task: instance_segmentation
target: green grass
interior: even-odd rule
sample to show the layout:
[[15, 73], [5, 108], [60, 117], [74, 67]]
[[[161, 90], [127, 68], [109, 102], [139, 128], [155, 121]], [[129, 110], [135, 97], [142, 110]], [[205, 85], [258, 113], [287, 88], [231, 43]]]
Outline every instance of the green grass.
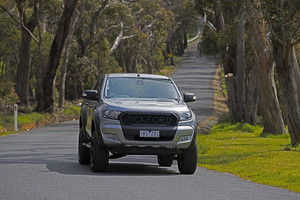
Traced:
[[288, 148], [290, 143], [290, 139], [288, 135], [272, 135], [264, 134], [260, 136], [263, 128], [259, 126], [255, 127], [244, 123], [233, 124], [229, 123], [223, 123], [214, 127], [209, 135], [198, 135], [198, 150], [199, 148], [198, 162], [199, 166], [222, 172], [226, 172], [238, 175], [239, 177], [259, 183], [275, 186], [291, 190], [296, 192], [300, 192], [300, 147], [294, 148]]
[[67, 116], [72, 116], [79, 115], [81, 107], [78, 106], [66, 105], [63, 111], [63, 113]]
[[[30, 129], [47, 124], [63, 121], [70, 120], [79, 116], [80, 110], [80, 106], [76, 105], [67, 104], [63, 110], [56, 110], [54, 114], [52, 115], [48, 113], [41, 113], [33, 112], [24, 114], [20, 113], [18, 115], [18, 132], [26, 131], [26, 130]], [[0, 136], [17, 133], [17, 132], [14, 131], [14, 118], [13, 114], [1, 114], [0, 112]]]
[[[38, 124], [39, 124], [43, 121], [50, 118], [51, 116], [50, 114], [38, 113], [32, 112], [34, 113], [23, 114], [19, 113], [18, 116], [18, 126], [20, 126], [31, 123]], [[0, 123], [0, 127], [8, 129], [14, 126], [14, 116], [12, 115], [6, 114], [0, 116], [1, 118]]]
[[221, 76], [221, 85], [222, 91], [225, 96], [227, 96], [227, 92], [225, 80], [224, 70], [222, 67]]

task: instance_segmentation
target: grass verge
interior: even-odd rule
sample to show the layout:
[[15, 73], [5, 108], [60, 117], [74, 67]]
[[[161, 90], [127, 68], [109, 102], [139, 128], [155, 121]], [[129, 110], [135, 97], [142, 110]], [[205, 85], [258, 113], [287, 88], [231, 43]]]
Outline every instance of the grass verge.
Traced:
[[198, 160], [198, 165], [213, 170], [231, 173], [237, 175], [241, 178], [263, 184], [275, 186], [294, 191], [300, 193], [300, 146], [296, 148], [287, 151], [286, 148], [290, 142], [289, 135], [261, 135], [262, 127], [258, 126], [256, 127], [243, 123], [234, 124], [228, 123], [221, 123], [212, 128], [210, 135], [198, 135], [198, 147], [199, 151]]
[[76, 104], [72, 104], [68, 103], [69, 104], [66, 104], [64, 109], [55, 109], [55, 113], [52, 115], [48, 113], [39, 113], [35, 112], [27, 113], [18, 113], [18, 132], [14, 131], [14, 118], [13, 114], [1, 114], [0, 112], [0, 136], [1, 136], [18, 133], [30, 130], [31, 129], [48, 124], [50, 124], [65, 121], [76, 119], [79, 117], [80, 110], [80, 106]]

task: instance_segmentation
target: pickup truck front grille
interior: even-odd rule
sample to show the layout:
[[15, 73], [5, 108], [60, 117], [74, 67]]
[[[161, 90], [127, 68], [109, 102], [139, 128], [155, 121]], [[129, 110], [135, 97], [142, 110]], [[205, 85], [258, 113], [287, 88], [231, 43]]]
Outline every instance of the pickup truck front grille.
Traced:
[[[124, 113], [120, 115], [120, 120], [122, 127], [123, 134], [126, 140], [141, 141], [171, 141], [173, 140], [177, 130], [178, 121], [178, 117], [174, 114], [170, 113], [171, 114], [150, 114], [130, 113]], [[159, 138], [144, 138], [140, 137], [140, 130], [157, 131], [161, 132]]]
[[173, 114], [138, 114], [126, 113], [120, 116], [120, 120], [122, 125], [145, 125], [164, 126], [176, 126], [178, 122], [178, 117]]

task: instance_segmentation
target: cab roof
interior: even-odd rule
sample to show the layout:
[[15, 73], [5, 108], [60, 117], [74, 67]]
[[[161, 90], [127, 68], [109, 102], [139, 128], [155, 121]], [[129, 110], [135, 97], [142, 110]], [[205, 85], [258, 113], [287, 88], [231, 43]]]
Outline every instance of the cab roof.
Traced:
[[161, 75], [147, 74], [129, 73], [114, 73], [110, 74], [107, 74], [107, 77], [117, 77], [132, 78], [138, 77], [139, 78], [145, 78], [160, 79], [170, 79], [169, 77]]

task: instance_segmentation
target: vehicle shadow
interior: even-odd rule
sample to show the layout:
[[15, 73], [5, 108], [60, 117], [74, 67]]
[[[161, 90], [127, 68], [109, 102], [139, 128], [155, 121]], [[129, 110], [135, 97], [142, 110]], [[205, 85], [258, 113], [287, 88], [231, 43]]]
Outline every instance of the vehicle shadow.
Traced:
[[[9, 145], [20, 146], [20, 148], [10, 149], [4, 150], [0, 155], [0, 165], [15, 165], [18, 169], [25, 165], [32, 165], [45, 166], [37, 172], [47, 173], [52, 172], [68, 175], [72, 175], [115, 176], [159, 176], [178, 175], [175, 161], [173, 167], [159, 167], [156, 160], [156, 156], [127, 156], [122, 158], [110, 160], [108, 171], [104, 173], [96, 173], [92, 172], [89, 165], [80, 165], [77, 160], [77, 155], [74, 144], [65, 144], [65, 142], [50, 142], [46, 143], [34, 142], [6, 142], [6, 146], [9, 143]], [[69, 151], [73, 148], [72, 152]], [[64, 146], [61, 144], [64, 143]]]
[[79, 175], [90, 176], [88, 175], [95, 176], [163, 176], [178, 175], [178, 172], [176, 171], [172, 168], [166, 168], [160, 167], [157, 165], [152, 164], [136, 163], [125, 163], [123, 162], [119, 163], [113, 162], [115, 163], [109, 163], [108, 171], [100, 173], [92, 172], [89, 165], [79, 165], [79, 164], [75, 162], [71, 163], [69, 162], [65, 162], [67, 163], [50, 163], [46, 164], [46, 167], [49, 171], [54, 172], [61, 174], [68, 175]]

